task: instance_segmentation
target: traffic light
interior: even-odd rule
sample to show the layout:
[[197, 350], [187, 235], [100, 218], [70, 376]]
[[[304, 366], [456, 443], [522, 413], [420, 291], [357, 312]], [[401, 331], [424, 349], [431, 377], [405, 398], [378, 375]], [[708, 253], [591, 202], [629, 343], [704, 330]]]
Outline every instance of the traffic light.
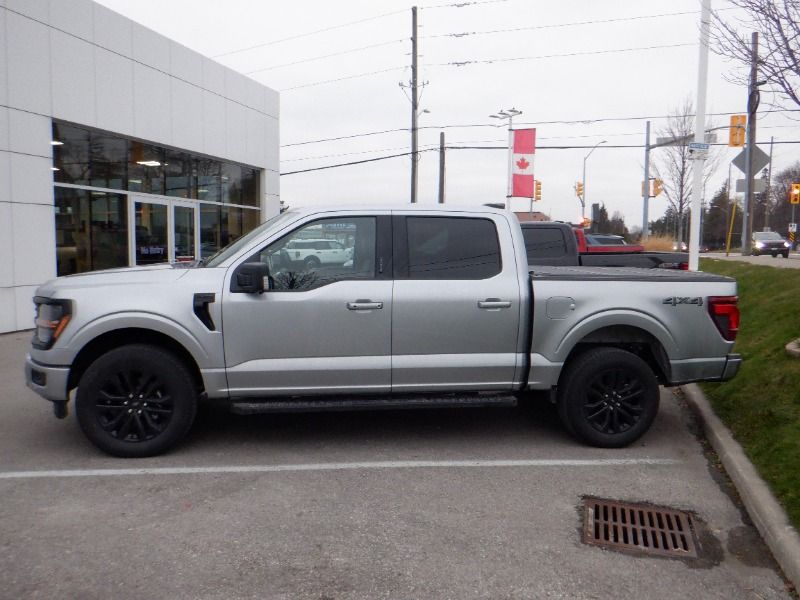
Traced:
[[575, 188], [576, 196], [579, 198], [583, 198], [584, 190], [584, 184], [581, 182], [576, 182], [575, 184]]
[[747, 119], [746, 115], [732, 115], [730, 118], [729, 141], [729, 147], [740, 147], [745, 145], [745, 128]]
[[541, 198], [541, 181], [536, 179], [535, 184], [535, 200], [540, 202]]
[[800, 183], [793, 183], [791, 187], [790, 196], [790, 204], [800, 204]]
[[653, 184], [652, 197], [655, 197], [661, 194], [663, 190], [663, 180], [657, 178], [653, 180]]

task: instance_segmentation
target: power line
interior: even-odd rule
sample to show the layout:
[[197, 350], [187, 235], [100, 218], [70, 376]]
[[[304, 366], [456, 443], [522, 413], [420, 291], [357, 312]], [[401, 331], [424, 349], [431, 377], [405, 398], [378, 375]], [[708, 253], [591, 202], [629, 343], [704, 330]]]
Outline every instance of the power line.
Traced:
[[431, 67], [436, 67], [451, 66], [460, 67], [475, 64], [489, 64], [519, 61], [581, 56], [623, 53], [692, 46], [696, 46], [697, 42], [688, 42], [686, 43], [680, 43], [642, 47], [634, 47], [619, 49], [614, 49], [585, 51], [557, 54], [533, 56], [500, 58], [475, 60], [455, 61], [444, 63], [428, 63], [424, 66]]
[[[427, 63], [422, 66], [431, 67], [460, 67], [473, 64], [489, 64], [505, 62], [554, 58], [571, 57], [633, 52], [638, 51], [646, 51], [687, 46], [697, 46], [696, 42], [683, 43], [632, 48], [601, 50], [534, 56], [475, 60], [455, 61], [444, 63]], [[308, 83], [279, 90], [283, 92], [322, 85], [380, 74], [408, 68], [404, 66], [387, 69], [361, 73], [354, 75]]]
[[[604, 122], [618, 122], [668, 119], [675, 115], [646, 115], [641, 116], [591, 118], [567, 120], [532, 121], [517, 123], [521, 125], [531, 126], [554, 125], [576, 125], [581, 124], [586, 125]], [[365, 137], [391, 133], [408, 132], [410, 128], [402, 127], [354, 134], [309, 140], [280, 145], [282, 148]], [[487, 123], [479, 123], [477, 124], [460, 124], [423, 126], [418, 129], [481, 128], [485, 127], [498, 128], [498, 125]], [[800, 112], [800, 109], [773, 109], [760, 112], [761, 115], [776, 113]], [[741, 110], [731, 112], [724, 112], [708, 113], [708, 116], [728, 116], [741, 113]], [[686, 116], [695, 117], [694, 113]]]
[[226, 52], [212, 56], [212, 58], [218, 58], [232, 55], [272, 45], [306, 37], [326, 32], [383, 18], [397, 14], [407, 12], [403, 9], [366, 18], [340, 24], [308, 32], [250, 46]]
[[[700, 14], [700, 11], [683, 11], [681, 12], [665, 13], [650, 15], [642, 15], [630, 17], [624, 17], [605, 19], [581, 21], [553, 24], [527, 26], [492, 30], [450, 33], [428, 35], [423, 37], [430, 39], [435, 38], [443, 38], [447, 37], [460, 38], [475, 35], [487, 35], [501, 33], [510, 33], [522, 31], [562, 28], [587, 25], [604, 24], [661, 18], [667, 17]], [[716, 10], [719, 12], [736, 9], [736, 7], [732, 7]]]
[[[280, 173], [280, 176], [285, 176], [342, 167], [374, 162], [412, 155], [411, 151], [403, 153], [361, 160], [322, 166], [306, 169]], [[446, 146], [444, 150], [501, 150], [508, 151], [508, 147], [505, 145], [501, 146]], [[558, 150], [589, 149], [595, 147], [590, 145], [558, 146], [537, 146], [537, 152], [541, 150]], [[604, 149], [640, 149], [646, 147], [642, 144], [637, 145], [603, 145]], [[800, 140], [788, 140], [784, 141], [775, 141], [774, 145], [785, 144], [800, 144]], [[438, 146], [433, 148], [418, 150], [418, 154], [425, 152], [438, 151]], [[712, 143], [711, 146], [728, 146], [724, 143]]]
[[284, 92], [299, 89], [318, 86], [336, 82], [355, 79], [395, 71], [404, 70], [408, 67], [402, 66], [400, 67], [396, 67], [346, 76], [328, 80], [319, 81], [281, 89], [280, 92]]
[[244, 74], [249, 75], [275, 69], [290, 66], [311, 62], [324, 59], [353, 53], [406, 41], [407, 37], [399, 39], [383, 42], [328, 54], [276, 65], [266, 67], [244, 72]]
[[681, 16], [700, 13], [700, 11], [684, 11], [682, 12], [666, 13], [628, 17], [613, 18], [609, 19], [580, 21], [565, 23], [529, 26], [492, 30], [455, 33], [436, 34], [423, 36], [430, 39], [447, 37], [458, 38], [476, 35], [488, 35], [500, 33], [509, 33], [523, 31], [562, 28], [578, 26], [623, 22], [677, 16]]
[[466, 1], [442, 4], [434, 5], [420, 6], [419, 8], [424, 10], [427, 9], [450, 8], [463, 8], [471, 6], [504, 2], [509, 0], [474, 0], [472, 1]]

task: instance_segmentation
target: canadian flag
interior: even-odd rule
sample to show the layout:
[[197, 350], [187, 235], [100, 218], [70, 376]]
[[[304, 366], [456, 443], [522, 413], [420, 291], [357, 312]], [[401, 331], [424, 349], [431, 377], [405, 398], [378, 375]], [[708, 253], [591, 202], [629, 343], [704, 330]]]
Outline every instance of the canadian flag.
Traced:
[[535, 149], [536, 128], [532, 129], [518, 129], [512, 131], [512, 146], [510, 171], [511, 175], [511, 191], [510, 196], [532, 198], [534, 194], [534, 179], [533, 168]]

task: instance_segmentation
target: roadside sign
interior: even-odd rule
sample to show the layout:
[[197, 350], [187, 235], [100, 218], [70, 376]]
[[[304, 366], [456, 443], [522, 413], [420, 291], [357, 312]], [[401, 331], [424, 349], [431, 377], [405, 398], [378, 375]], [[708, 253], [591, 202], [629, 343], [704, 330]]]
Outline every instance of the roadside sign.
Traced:
[[797, 223], [790, 223], [789, 226], [789, 232], [794, 233], [798, 232], [797, 231]]
[[[754, 159], [753, 163], [754, 173], [760, 171], [769, 164], [769, 156], [762, 150], [758, 146], [754, 146]], [[746, 150], [744, 150], [732, 160], [732, 164], [745, 174], [746, 172]]]
[[692, 159], [698, 160], [707, 158], [710, 146], [710, 144], [702, 142], [692, 142], [688, 144], [689, 150]]
[[[763, 193], [766, 189], [766, 183], [763, 178], [753, 179], [754, 186], [753, 193]], [[736, 193], [744, 193], [746, 190], [746, 179], [736, 179]]]

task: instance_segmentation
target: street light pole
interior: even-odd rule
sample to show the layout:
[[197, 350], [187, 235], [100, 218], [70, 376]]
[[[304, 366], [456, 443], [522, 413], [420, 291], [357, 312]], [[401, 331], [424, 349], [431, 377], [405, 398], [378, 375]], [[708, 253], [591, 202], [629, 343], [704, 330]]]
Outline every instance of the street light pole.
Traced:
[[582, 178], [583, 190], [583, 194], [581, 198], [580, 197], [582, 212], [582, 219], [585, 219], [586, 179], [586, 162], [589, 157], [596, 148], [600, 145], [608, 141], [604, 140], [595, 145], [584, 158], [583, 163], [583, 174]]
[[508, 119], [508, 133], [509, 131], [508, 144], [509, 153], [508, 162], [508, 171], [507, 192], [506, 196], [507, 200], [507, 209], [511, 211], [511, 199], [513, 191], [512, 186], [512, 169], [513, 147], [513, 119], [514, 117], [522, 114], [522, 111], [513, 108], [498, 111], [498, 113], [490, 115], [490, 118], [494, 118], [503, 120]]

